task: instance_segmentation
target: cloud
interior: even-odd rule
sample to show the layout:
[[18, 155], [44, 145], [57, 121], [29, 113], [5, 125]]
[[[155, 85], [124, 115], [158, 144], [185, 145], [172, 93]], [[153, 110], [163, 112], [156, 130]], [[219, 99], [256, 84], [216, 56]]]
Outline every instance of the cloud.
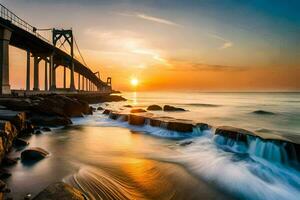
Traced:
[[233, 42], [230, 41], [222, 37], [215, 34], [210, 34], [208, 35], [214, 38], [222, 41], [223, 43], [221, 47], [218, 48], [220, 49], [224, 49], [229, 48], [233, 46]]
[[161, 18], [148, 15], [141, 13], [127, 14], [129, 13], [116, 13], [119, 15], [129, 17], [134, 17], [145, 20], [153, 22], [162, 24], [166, 25], [179, 27], [183, 27], [183, 26], [172, 21], [165, 19]]
[[171, 71], [216, 71], [243, 71], [249, 69], [246, 67], [236, 66], [220, 65], [210, 64], [195, 62], [191, 62], [189, 61], [179, 60], [174, 59], [169, 61], [170, 62], [172, 67], [168, 68]]

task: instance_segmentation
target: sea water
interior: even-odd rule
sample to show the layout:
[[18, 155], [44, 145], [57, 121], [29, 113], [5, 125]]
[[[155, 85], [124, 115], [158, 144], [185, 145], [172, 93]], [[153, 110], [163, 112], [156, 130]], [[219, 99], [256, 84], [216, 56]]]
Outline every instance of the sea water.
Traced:
[[[300, 193], [300, 172], [297, 168], [292, 167], [280, 145], [273, 143], [266, 143], [256, 138], [248, 138], [248, 146], [214, 135], [213, 129], [204, 131], [196, 130], [187, 134], [168, 130], [158, 127], [152, 127], [146, 124], [142, 126], [132, 126], [121, 120], [110, 120], [100, 111], [96, 111], [94, 115], [71, 119], [74, 125], [63, 129], [53, 129], [51, 133], [45, 133], [29, 138], [30, 146], [42, 147], [52, 153], [49, 157], [33, 165], [27, 165], [20, 162], [10, 169], [13, 175], [6, 181], [12, 191], [12, 196], [19, 200], [27, 193], [34, 195], [51, 183], [62, 180], [83, 191], [89, 199], [238, 199], [299, 199]], [[129, 100], [125, 102], [115, 102], [92, 105], [96, 107], [100, 106], [115, 109], [130, 109], [123, 106], [128, 105], [144, 108], [152, 104], [177, 106], [187, 109], [187, 112], [171, 112], [155, 111], [156, 115], [170, 116], [175, 118], [196, 120], [207, 123], [215, 127], [223, 125], [233, 126], [267, 134], [288, 135], [292, 138], [300, 138], [300, 93], [181, 93], [170, 92], [160, 93], [147, 93], [133, 92], [122, 94]], [[11, 154], [18, 156], [20, 152], [16, 151]]]

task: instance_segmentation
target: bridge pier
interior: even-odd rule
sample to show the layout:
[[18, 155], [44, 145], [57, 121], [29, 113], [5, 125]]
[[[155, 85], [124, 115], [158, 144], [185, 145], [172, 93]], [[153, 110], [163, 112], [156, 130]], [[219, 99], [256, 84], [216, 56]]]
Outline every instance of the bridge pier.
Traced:
[[85, 78], [82, 74], [82, 89], [84, 92], [85, 88]]
[[39, 85], [39, 63], [41, 59], [42, 58], [35, 55], [34, 56], [34, 85], [33, 89], [34, 91], [38, 91], [40, 90]]
[[51, 55], [50, 58], [50, 78], [51, 76], [50, 83], [51, 81], [50, 86], [50, 90], [52, 91], [56, 90], [56, 78], [55, 65], [53, 59], [53, 55]]
[[76, 91], [74, 77], [74, 67], [73, 56], [73, 52], [72, 54], [72, 60], [71, 64], [70, 77], [70, 91]]
[[78, 72], [78, 91], [80, 91], [80, 74]]
[[0, 85], [0, 94], [11, 94], [10, 84], [9, 83], [9, 43], [11, 36], [11, 30], [2, 27], [1, 29], [0, 27]]
[[66, 89], [66, 68], [64, 65], [63, 70], [63, 88]]
[[30, 51], [31, 50], [27, 49], [27, 58], [26, 73], [26, 91], [30, 91]]
[[46, 57], [45, 62], [45, 72], [44, 85], [45, 83], [44, 87], [45, 85], [45, 91], [49, 90], [48, 89], [48, 60]]

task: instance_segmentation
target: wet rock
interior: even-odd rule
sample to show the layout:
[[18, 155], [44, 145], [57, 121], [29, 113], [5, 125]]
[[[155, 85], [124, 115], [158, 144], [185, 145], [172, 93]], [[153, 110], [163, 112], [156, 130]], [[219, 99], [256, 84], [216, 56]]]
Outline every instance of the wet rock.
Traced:
[[187, 111], [185, 109], [181, 108], [168, 105], [165, 105], [163, 108], [164, 111]]
[[11, 176], [11, 173], [5, 169], [1, 168], [0, 171], [0, 179], [5, 179]]
[[0, 149], [5, 152], [1, 152], [0, 153], [0, 159], [2, 159], [4, 155], [4, 153], [9, 151], [13, 143], [13, 141], [17, 135], [17, 131], [15, 127], [8, 121], [6, 121], [0, 120], [0, 134], [1, 140], [2, 140], [0, 145], [1, 145]]
[[185, 146], [189, 145], [193, 143], [194, 142], [190, 140], [188, 141], [184, 141], [178, 144], [181, 146]]
[[120, 115], [116, 112], [110, 112], [109, 114], [109, 118], [115, 120], [117, 120], [119, 116]]
[[39, 135], [43, 133], [39, 130], [37, 130], [33, 133], [37, 135]]
[[19, 131], [21, 131], [25, 129], [26, 127], [26, 116], [25, 112], [14, 111], [10, 110], [0, 110], [0, 120], [10, 121], [17, 129]]
[[0, 181], [0, 191], [2, 192], [6, 187], [6, 183], [1, 180]]
[[134, 125], [144, 125], [145, 123], [145, 117], [140, 115], [138, 115], [130, 114], [128, 118], [128, 120], [129, 124]]
[[101, 106], [96, 109], [98, 110], [104, 110]]
[[149, 118], [150, 124], [152, 126], [156, 127], [160, 127], [162, 122], [163, 121], [159, 118]]
[[167, 129], [169, 130], [181, 132], [192, 132], [194, 127], [194, 124], [190, 122], [186, 121], [183, 121], [176, 120], [172, 121], [169, 121], [167, 124]]
[[257, 110], [253, 112], [254, 114], [263, 115], [275, 115], [275, 113], [267, 111], [261, 110]]
[[131, 109], [131, 111], [129, 112], [134, 113], [139, 113], [148, 112], [146, 110], [138, 108], [139, 109]]
[[42, 159], [49, 155], [49, 153], [45, 150], [41, 148], [37, 147], [33, 147], [35, 148], [29, 148], [25, 150], [21, 153], [21, 160], [24, 161], [37, 161]]
[[48, 127], [43, 127], [41, 130], [45, 132], [51, 132], [51, 129]]
[[149, 106], [148, 106], [147, 110], [156, 111], [162, 110], [162, 107], [158, 105], [151, 105]]
[[2, 159], [2, 164], [5, 166], [11, 166], [17, 164], [18, 160], [18, 158], [4, 157], [3, 161]]
[[228, 126], [220, 126], [222, 127], [218, 127], [215, 132], [216, 135], [220, 135], [228, 138], [233, 139], [233, 140], [242, 142], [247, 143], [247, 135], [255, 136], [255, 134], [254, 133], [247, 130], [234, 127]]
[[33, 198], [33, 200], [67, 200], [85, 200], [84, 194], [75, 188], [65, 183], [61, 182], [58, 182], [51, 185], [50, 185], [36, 196], [36, 197]]
[[7, 107], [8, 109], [18, 111], [16, 110], [23, 111], [32, 109], [32, 103], [30, 99], [25, 99], [9, 97], [10, 98], [1, 98], [0, 101], [0, 105]]
[[134, 106], [130, 105], [125, 105], [122, 107], [132, 108]]
[[105, 109], [102, 114], [109, 115], [111, 111], [107, 109]]
[[128, 114], [121, 114], [120, 112], [119, 117], [118, 119], [122, 121], [128, 121], [128, 117], [129, 119]]
[[211, 126], [205, 123], [197, 123], [196, 126], [197, 127], [202, 131], [211, 129]]
[[14, 141], [14, 146], [17, 147], [23, 147], [29, 144], [30, 143], [25, 140], [21, 138], [16, 138]]
[[35, 115], [30, 119], [31, 121], [34, 125], [45, 126], [51, 127], [64, 126], [72, 124], [72, 122], [69, 118], [60, 116], [55, 116], [39, 115]]

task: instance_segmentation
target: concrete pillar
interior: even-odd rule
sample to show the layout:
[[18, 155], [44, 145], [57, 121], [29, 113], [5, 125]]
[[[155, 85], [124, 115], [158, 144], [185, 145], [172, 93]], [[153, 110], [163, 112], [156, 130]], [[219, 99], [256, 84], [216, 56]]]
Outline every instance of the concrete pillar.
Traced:
[[27, 49], [27, 58], [26, 73], [26, 91], [30, 91], [30, 51], [31, 50]]
[[86, 77], [86, 91], [88, 91], [88, 79]]
[[71, 68], [70, 72], [71, 70], [70, 75], [70, 89], [71, 91], [75, 91], [76, 90], [74, 80], [74, 63], [72, 58], [71, 67]]
[[85, 78], [86, 77], [82, 76], [82, 90], [85, 91]]
[[49, 90], [51, 90], [51, 86], [52, 76], [51, 61], [51, 57], [49, 57], [49, 78], [48, 82]]
[[9, 81], [9, 43], [11, 35], [11, 31], [8, 29], [4, 28], [0, 28], [0, 94], [11, 94], [11, 91]]
[[45, 91], [49, 90], [48, 89], [48, 62], [46, 58], [45, 63], [45, 79], [44, 77], [45, 85]]
[[36, 56], [34, 56], [34, 86], [33, 90], [38, 91], [39, 89], [39, 58]]
[[79, 92], [81, 87], [80, 86], [80, 74], [78, 72], [78, 90]]
[[66, 89], [66, 68], [64, 65], [63, 70], [63, 88]]
[[49, 82], [51, 82], [50, 86], [50, 90], [54, 91], [55, 89], [56, 91], [56, 77], [55, 66], [53, 58], [53, 55], [51, 55], [50, 58], [50, 69], [51, 73], [50, 71], [51, 81]]

